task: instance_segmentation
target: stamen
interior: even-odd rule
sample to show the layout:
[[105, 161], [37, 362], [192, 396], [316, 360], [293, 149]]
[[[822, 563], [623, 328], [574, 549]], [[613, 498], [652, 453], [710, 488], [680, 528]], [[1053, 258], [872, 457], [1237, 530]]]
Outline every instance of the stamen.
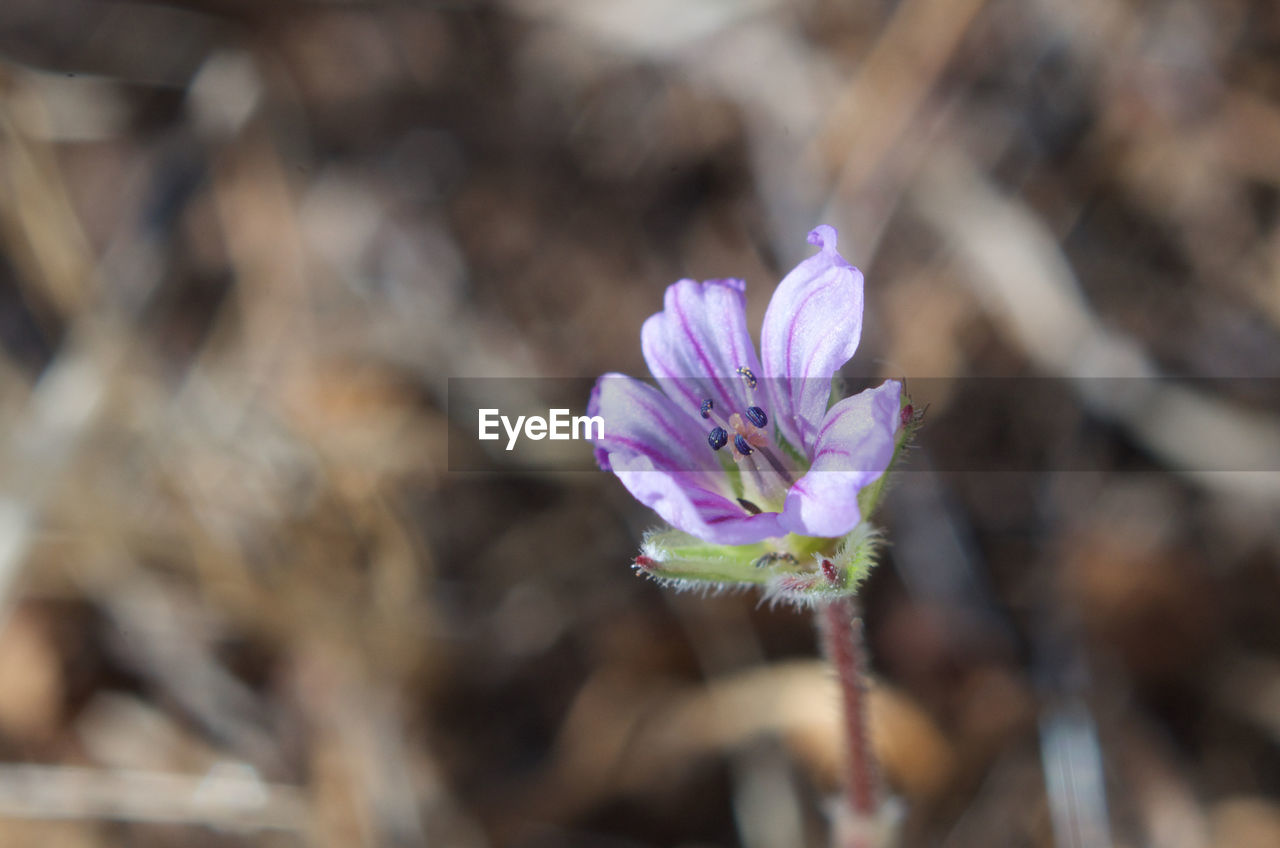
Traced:
[[758, 506], [752, 502], [743, 498], [738, 498], [737, 501], [746, 511], [753, 515], [761, 514], [763, 510]]
[[[744, 414], [734, 412], [726, 418], [723, 412], [716, 408], [713, 399], [707, 398], [700, 403], [700, 415], [716, 425], [708, 434], [708, 444], [717, 451], [733, 441], [732, 459], [739, 465], [760, 496], [770, 503], [783, 497], [786, 489], [795, 483], [793, 475], [774, 453], [771, 437], [767, 429], [769, 419], [763, 408], [754, 405], [747, 408]], [[750, 388], [756, 388], [757, 380], [750, 368], [743, 366], [736, 370]], [[771, 469], [777, 476], [760, 473], [766, 468]], [[763, 464], [753, 457], [757, 452], [762, 456]], [[750, 495], [754, 489], [749, 484], [747, 491]]]
[[[750, 439], [740, 433], [734, 437], [734, 449], [732, 458], [744, 472], [744, 482], [748, 480], [755, 487], [748, 486], [747, 493], [757, 493], [769, 503], [781, 500], [785, 494], [785, 487], [779, 488], [780, 481], [765, 477], [752, 454], [757, 452], [765, 456], [773, 466], [777, 460], [771, 457], [768, 450], [764, 448], [753, 448]], [[780, 475], [789, 487], [792, 483], [790, 476], [784, 470]]]
[[729, 425], [732, 431], [742, 435], [752, 447], [762, 448], [769, 444], [769, 437], [765, 432], [758, 428], [747, 424], [740, 413], [733, 413], [729, 419]]
[[760, 452], [772, 467], [774, 471], [778, 473], [786, 483], [789, 486], [793, 485], [794, 481], [791, 475], [786, 468], [771, 451], [764, 447], [760, 447]]

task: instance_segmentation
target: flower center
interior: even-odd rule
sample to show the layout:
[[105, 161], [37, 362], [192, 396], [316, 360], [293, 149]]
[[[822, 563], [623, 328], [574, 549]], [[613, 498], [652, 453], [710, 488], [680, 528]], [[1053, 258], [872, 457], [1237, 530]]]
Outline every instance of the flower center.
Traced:
[[[763, 407], [752, 404], [741, 413], [733, 412], [726, 420], [716, 408], [713, 399], [707, 398], [700, 403], [699, 415], [715, 425], [708, 433], [708, 445], [716, 452], [732, 443], [732, 458], [744, 472], [744, 489], [749, 481], [757, 499], [763, 502], [780, 504], [785, 498], [786, 491], [795, 481], [776, 453], [768, 430], [769, 418]], [[753, 393], [758, 384], [757, 378], [749, 368], [742, 366], [736, 370]], [[756, 515], [760, 510], [753, 501], [737, 498], [747, 512]]]

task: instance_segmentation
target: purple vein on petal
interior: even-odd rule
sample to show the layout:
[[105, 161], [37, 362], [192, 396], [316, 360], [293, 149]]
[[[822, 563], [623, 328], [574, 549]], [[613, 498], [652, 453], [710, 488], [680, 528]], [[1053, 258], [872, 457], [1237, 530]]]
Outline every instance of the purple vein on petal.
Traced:
[[[677, 319], [684, 334], [704, 370], [705, 375], [709, 377], [721, 397], [727, 400], [731, 397], [725, 390], [719, 379], [716, 366], [711, 363], [703, 346], [691, 329], [686, 311], [678, 296], [673, 298]], [[706, 296], [705, 291], [701, 293], [704, 305]]]
[[731, 409], [746, 405], [747, 398], [736, 376], [740, 365], [760, 374], [759, 360], [746, 327], [744, 285], [740, 280], [727, 279], [702, 282], [682, 280], [668, 288], [663, 311], [649, 318], [642, 329], [642, 348], [651, 371], [662, 383], [665, 392], [694, 414], [705, 398], [711, 397], [720, 408]]

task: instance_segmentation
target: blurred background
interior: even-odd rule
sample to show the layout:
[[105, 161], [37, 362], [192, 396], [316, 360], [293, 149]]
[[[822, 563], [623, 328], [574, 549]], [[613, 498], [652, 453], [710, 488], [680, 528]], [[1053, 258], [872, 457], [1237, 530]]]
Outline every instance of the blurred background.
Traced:
[[[817, 222], [839, 226], [842, 252], [867, 273], [867, 325], [851, 379], [906, 375], [929, 405], [924, 433], [880, 516], [891, 543], [863, 595], [874, 670], [873, 731], [909, 846], [1278, 846], [1280, 838], [1280, 203], [1280, 8], [1267, 0], [510, 0], [503, 2], [6, 0], [0, 8], [0, 846], [821, 846], [840, 764], [835, 692], [806, 614], [759, 608], [758, 597], [670, 595], [630, 571], [641, 532], [657, 521], [605, 473], [451, 473], [445, 445], [474, 431], [448, 415], [448, 377], [592, 377], [609, 369], [644, 375], [638, 328], [677, 277], [746, 277], [752, 327]], [[994, 377], [1058, 381], [1070, 403], [1032, 403]]]

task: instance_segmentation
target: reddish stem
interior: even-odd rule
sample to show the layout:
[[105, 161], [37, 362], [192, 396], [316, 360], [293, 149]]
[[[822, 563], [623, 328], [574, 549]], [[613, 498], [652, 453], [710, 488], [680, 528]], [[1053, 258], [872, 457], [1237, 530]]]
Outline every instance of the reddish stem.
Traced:
[[866, 732], [866, 692], [863, 683], [864, 649], [856, 601], [850, 597], [827, 604], [820, 609], [820, 625], [828, 658], [836, 670], [841, 691], [847, 749], [846, 772], [846, 798], [857, 831], [873, 823], [879, 809], [879, 786], [878, 771]]

